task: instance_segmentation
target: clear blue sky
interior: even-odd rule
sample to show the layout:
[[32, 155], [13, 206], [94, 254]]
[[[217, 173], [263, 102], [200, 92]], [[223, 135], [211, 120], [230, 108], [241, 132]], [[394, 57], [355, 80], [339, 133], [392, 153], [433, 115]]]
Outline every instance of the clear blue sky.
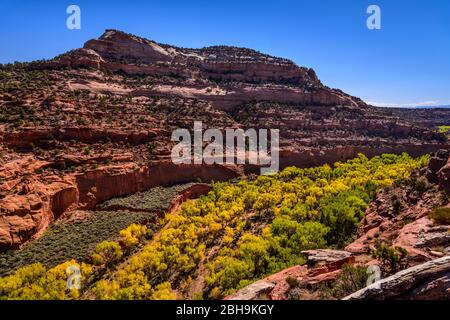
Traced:
[[[123, 1], [107, 0], [53, 0], [0, 0], [0, 63], [49, 58], [73, 48], [81, 47], [86, 40], [100, 36], [106, 28], [114, 28], [162, 42], [185, 47], [199, 47], [220, 44], [250, 47], [266, 53], [291, 59], [300, 65], [314, 68], [325, 85], [338, 88], [371, 102], [405, 105], [412, 104], [450, 104], [450, 0], [371, 0], [349, 0], [335, 1], [327, 0], [219, 1], [129, 0]], [[71, 4], [80, 5], [82, 12], [82, 29], [71, 31], [66, 28], [66, 7]], [[380, 5], [382, 13], [382, 29], [373, 31], [366, 29], [366, 8], [371, 4]]]

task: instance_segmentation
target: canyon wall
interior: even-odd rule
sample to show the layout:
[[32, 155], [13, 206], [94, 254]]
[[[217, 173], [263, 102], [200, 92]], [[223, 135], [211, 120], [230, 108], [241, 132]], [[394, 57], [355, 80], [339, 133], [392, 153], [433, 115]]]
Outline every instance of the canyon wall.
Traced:
[[[23, 244], [41, 235], [50, 224], [67, 211], [79, 209], [89, 210], [94, 209], [96, 205], [110, 199], [148, 190], [156, 186], [168, 186], [192, 182], [194, 177], [204, 182], [221, 181], [229, 180], [238, 176], [236, 168], [217, 165], [210, 166], [200, 165], [176, 165], [168, 162], [138, 168], [133, 164], [113, 167], [101, 168], [97, 170], [79, 174], [68, 175], [59, 181], [48, 184], [44, 184], [38, 181], [31, 182], [28, 194], [21, 194], [9, 195], [2, 199], [0, 206], [0, 252], [13, 248], [18, 248]], [[182, 197], [189, 198], [200, 191], [195, 189], [186, 192], [193, 194], [182, 195]]]

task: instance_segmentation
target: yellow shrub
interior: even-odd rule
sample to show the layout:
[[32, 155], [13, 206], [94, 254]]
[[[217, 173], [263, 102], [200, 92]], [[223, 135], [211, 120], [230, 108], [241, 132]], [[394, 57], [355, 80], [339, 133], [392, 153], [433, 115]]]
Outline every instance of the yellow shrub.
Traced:
[[97, 245], [92, 255], [92, 260], [94, 264], [99, 266], [102, 265], [110, 266], [121, 259], [123, 255], [122, 249], [118, 243], [114, 242], [107, 241], [103, 241], [103, 242]]
[[171, 285], [168, 281], [163, 283], [159, 284], [155, 289], [151, 297], [151, 300], [176, 300], [176, 295], [173, 290], [172, 291]]
[[120, 235], [122, 243], [128, 248], [135, 246], [136, 246], [147, 233], [148, 231], [147, 227], [143, 225], [133, 224], [127, 228], [121, 231], [120, 230]]
[[[63, 300], [79, 298], [79, 294], [78, 285], [82, 288], [89, 279], [92, 274], [92, 269], [89, 265], [83, 264], [79, 264], [75, 261], [71, 260], [57, 266], [48, 270], [41, 264], [33, 264], [19, 269], [9, 276], [0, 279], [0, 299], [41, 300]], [[71, 287], [69, 281], [71, 276], [77, 277], [76, 282], [73, 282]]]

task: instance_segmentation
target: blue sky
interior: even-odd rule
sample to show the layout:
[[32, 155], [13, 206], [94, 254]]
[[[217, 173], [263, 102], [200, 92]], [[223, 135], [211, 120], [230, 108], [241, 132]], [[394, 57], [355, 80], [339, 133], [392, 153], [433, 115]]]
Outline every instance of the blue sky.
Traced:
[[[300, 65], [314, 68], [325, 85], [341, 89], [366, 101], [392, 105], [423, 105], [450, 104], [450, 0], [426, 0], [344, 0], [340, 1], [322, 0], [308, 1], [304, 0], [204, 1], [166, 1], [64, 0], [0, 0], [0, 63], [49, 58], [74, 48], [80, 47], [89, 39], [99, 37], [107, 27], [118, 29], [165, 43], [186, 47], [199, 47], [221, 44], [249, 47], [269, 54], [288, 58]], [[366, 9], [371, 3], [380, 6], [382, 15], [382, 30], [368, 30], [366, 26]], [[81, 7], [82, 29], [69, 31], [66, 27], [66, 9], [71, 3]]]

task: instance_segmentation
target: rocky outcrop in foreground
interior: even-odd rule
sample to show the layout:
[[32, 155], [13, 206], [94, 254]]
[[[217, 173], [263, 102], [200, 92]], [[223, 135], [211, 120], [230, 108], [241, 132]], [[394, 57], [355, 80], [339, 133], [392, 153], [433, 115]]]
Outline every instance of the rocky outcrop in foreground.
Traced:
[[344, 298], [344, 300], [375, 300], [398, 299], [421, 299], [428, 300], [443, 299], [447, 300], [450, 299], [450, 255], [442, 258], [433, 260], [407, 269], [379, 281]]

